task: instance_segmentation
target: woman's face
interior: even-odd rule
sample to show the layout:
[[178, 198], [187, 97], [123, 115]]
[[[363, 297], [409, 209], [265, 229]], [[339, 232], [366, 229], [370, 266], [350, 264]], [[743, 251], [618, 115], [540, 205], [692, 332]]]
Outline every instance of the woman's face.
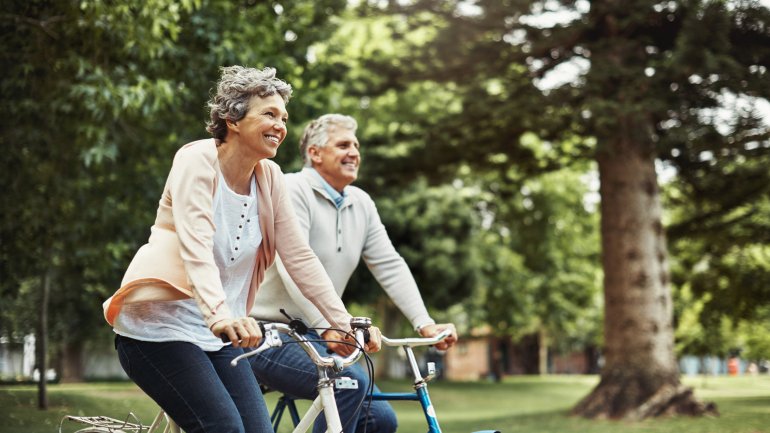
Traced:
[[257, 159], [271, 158], [275, 156], [280, 145], [286, 137], [288, 116], [283, 98], [276, 94], [264, 98], [256, 96], [251, 99], [246, 116], [240, 120], [229, 125], [230, 134], [235, 134], [242, 148]]

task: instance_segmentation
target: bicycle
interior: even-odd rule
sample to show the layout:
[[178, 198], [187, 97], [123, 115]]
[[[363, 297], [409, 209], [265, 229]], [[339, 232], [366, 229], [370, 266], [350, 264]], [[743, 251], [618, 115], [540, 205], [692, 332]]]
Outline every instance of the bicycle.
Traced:
[[[429, 346], [435, 345], [449, 336], [452, 331], [446, 330], [433, 337], [425, 338], [411, 338], [393, 339], [382, 336], [382, 341], [385, 346], [400, 347], [404, 350], [414, 380], [413, 385], [414, 392], [408, 393], [386, 392], [371, 393], [367, 396], [373, 400], [402, 401], [419, 401], [427, 423], [428, 433], [441, 433], [441, 431], [435, 409], [432, 404], [428, 391], [428, 382], [434, 378], [436, 373], [435, 363], [427, 362], [427, 375], [423, 377], [416, 360], [413, 349], [414, 347]], [[271, 416], [274, 431], [277, 431], [283, 416], [284, 412], [288, 411], [294, 425], [297, 426], [299, 422], [299, 414], [294, 399], [284, 393], [278, 400]], [[481, 430], [473, 433], [501, 433], [497, 430]]]
[[[279, 334], [283, 333], [288, 335], [301, 346], [318, 368], [318, 395], [304, 415], [298, 422], [294, 433], [305, 433], [322, 411], [324, 415], [330, 432], [342, 432], [342, 425], [337, 408], [333, 388], [344, 389], [358, 386], [352, 379], [341, 377], [332, 380], [331, 373], [340, 371], [358, 361], [364, 352], [363, 348], [371, 322], [369, 318], [355, 317], [350, 320], [355, 337], [355, 350], [349, 355], [343, 358], [336, 356], [322, 356], [304, 335], [308, 328], [301, 321], [293, 320], [288, 324], [280, 323], [260, 323], [263, 333], [262, 343], [256, 349], [238, 356], [230, 362], [234, 366], [240, 361], [269, 349], [279, 347], [284, 344]], [[181, 433], [180, 429], [168, 415], [161, 409], [150, 425], [143, 425], [133, 413], [129, 413], [125, 421], [103, 416], [94, 416], [86, 417], [65, 415], [59, 423], [59, 433], [62, 433], [62, 425], [67, 421], [88, 425], [73, 433]]]

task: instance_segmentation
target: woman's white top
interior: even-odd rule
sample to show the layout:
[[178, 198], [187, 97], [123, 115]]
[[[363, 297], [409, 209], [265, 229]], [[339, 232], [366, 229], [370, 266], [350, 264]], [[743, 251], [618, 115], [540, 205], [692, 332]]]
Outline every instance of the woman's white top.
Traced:
[[[255, 176], [251, 178], [250, 192], [248, 196], [237, 194], [230, 189], [221, 174], [213, 201], [215, 230], [213, 252], [228, 305], [235, 317], [247, 317], [246, 306], [248, 291], [254, 270], [257, 250], [262, 241], [262, 235], [259, 224]], [[203, 316], [194, 299], [133, 303], [125, 305], [115, 321], [114, 330], [120, 335], [143, 341], [159, 342], [180, 341], [193, 343], [205, 351], [217, 351], [224, 345], [218, 336], [214, 336], [204, 321]]]

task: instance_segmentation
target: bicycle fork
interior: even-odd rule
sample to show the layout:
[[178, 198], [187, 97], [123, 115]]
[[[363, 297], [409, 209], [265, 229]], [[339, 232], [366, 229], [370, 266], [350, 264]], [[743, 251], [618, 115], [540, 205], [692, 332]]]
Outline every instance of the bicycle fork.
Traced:
[[432, 363], [429, 363], [428, 374], [426, 377], [422, 377], [415, 357], [411, 346], [403, 346], [414, 377], [414, 386], [415, 393], [373, 393], [371, 396], [373, 400], [417, 401], [419, 401], [424, 413], [428, 427], [428, 433], [441, 433], [435, 409], [431, 402], [427, 387], [427, 381], [431, 380], [435, 373], [435, 368]]

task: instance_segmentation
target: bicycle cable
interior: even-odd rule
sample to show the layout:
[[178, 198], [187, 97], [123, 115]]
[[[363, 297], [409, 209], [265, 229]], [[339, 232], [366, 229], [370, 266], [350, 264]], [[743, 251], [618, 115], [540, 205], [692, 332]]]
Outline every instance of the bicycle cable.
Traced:
[[[370, 356], [365, 352], [365, 348], [360, 346], [355, 338], [353, 343], [347, 341], [335, 340], [324, 340], [322, 339], [314, 341], [326, 343], [331, 342], [347, 345], [358, 348], [360, 349], [365, 360], [366, 368], [366, 373], [369, 378], [366, 391], [357, 405], [353, 413], [345, 422], [342, 427], [342, 431], [338, 433], [343, 433], [344, 431], [356, 418], [355, 414], [359, 413], [362, 408], [364, 403], [368, 397], [369, 403], [367, 406], [364, 421], [364, 428], [363, 433], [366, 433], [371, 409], [372, 395], [374, 388], [374, 366]], [[338, 328], [309, 328], [316, 331], [320, 329], [328, 329], [340, 332], [351, 337], [350, 331], [346, 331]]]

